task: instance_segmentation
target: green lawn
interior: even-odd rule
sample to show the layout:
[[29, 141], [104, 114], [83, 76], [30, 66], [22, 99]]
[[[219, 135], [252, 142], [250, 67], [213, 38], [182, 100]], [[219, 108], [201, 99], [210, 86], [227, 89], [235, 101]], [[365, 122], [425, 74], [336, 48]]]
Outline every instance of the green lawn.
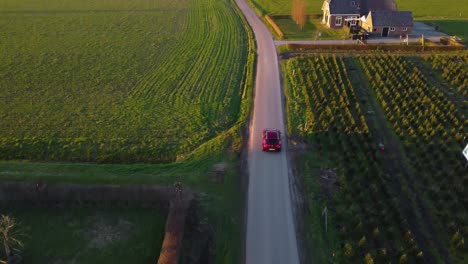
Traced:
[[[292, 0], [247, 0], [254, 4], [258, 9], [262, 11], [263, 14], [286, 15], [291, 15]], [[310, 0], [306, 1], [306, 5], [307, 13], [312, 14], [322, 14], [321, 8], [324, 1], [316, 0]]]
[[[24, 263], [85, 263], [89, 264], [96, 263], [116, 263], [154, 263], [158, 258], [164, 235], [165, 217], [155, 209], [91, 209], [87, 208], [49, 209], [42, 208], [30, 209], [22, 209], [1, 210], [2, 214], [9, 213], [20, 222], [25, 235], [23, 241], [25, 245], [21, 253]], [[5, 255], [2, 248], [0, 255]]]
[[444, 1], [436, 0], [396, 0], [397, 5], [399, 10], [405, 10], [412, 11], [414, 15], [415, 19], [432, 19], [436, 18], [451, 19], [468, 19], [468, 5], [466, 2], [457, 0], [448, 0]]
[[334, 30], [324, 27], [316, 18], [312, 18], [308, 19], [303, 29], [302, 29], [290, 18], [273, 18], [276, 24], [277, 24], [284, 34], [284, 38], [289, 40], [300, 39], [311, 39], [315, 40], [326, 39], [343, 39], [347, 37], [347, 35], [344, 31], [340, 30]]
[[439, 30], [452, 36], [454, 35], [459, 37], [461, 38], [466, 42], [468, 39], [468, 19], [466, 20], [425, 20], [421, 21], [429, 25], [438, 26]]

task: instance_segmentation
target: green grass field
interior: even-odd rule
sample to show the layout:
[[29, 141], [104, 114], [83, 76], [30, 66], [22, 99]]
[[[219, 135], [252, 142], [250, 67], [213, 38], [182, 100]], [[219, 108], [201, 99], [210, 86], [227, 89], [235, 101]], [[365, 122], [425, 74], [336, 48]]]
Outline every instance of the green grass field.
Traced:
[[[20, 222], [25, 235], [23, 239], [24, 247], [21, 253], [24, 263], [137, 263], [152, 263], [157, 261], [164, 236], [165, 218], [155, 210], [149, 209], [92, 209], [88, 208], [54, 209], [37, 208], [35, 209], [16, 209], [6, 210]], [[3, 260], [3, 246], [0, 254]]]
[[21, 1], [7, 0], [0, 3], [0, 62], [0, 127], [0, 159], [109, 162], [166, 162], [176, 160], [233, 125], [239, 118], [246, 68], [248, 44], [246, 30], [229, 0], [137, 1], [100, 1], [52, 0], [42, 5], [33, 0]]
[[399, 10], [405, 10], [412, 11], [415, 19], [441, 18], [444, 19], [468, 19], [468, 5], [466, 2], [454, 0], [438, 1], [440, 0], [415, 0], [411, 1], [405, 0], [396, 0], [397, 6]]
[[[6, 0], [0, 2], [0, 98], [0, 156], [0, 180], [88, 183], [171, 185], [178, 180], [200, 194], [201, 214], [214, 230], [214, 244], [212, 250], [216, 263], [238, 263], [240, 258], [240, 229], [242, 196], [237, 168], [237, 155], [242, 143], [240, 129], [250, 112], [253, 73], [254, 49], [251, 34], [239, 12], [230, 0], [136, 1], [107, 1], [49, 0], [46, 4], [31, 0], [21, 1]], [[215, 183], [210, 175], [213, 165], [222, 162], [228, 164], [223, 183]], [[40, 252], [41, 245], [33, 242], [29, 252]], [[36, 210], [29, 218], [44, 217]], [[139, 163], [135, 164], [96, 164], [92, 162], [107, 163]], [[68, 246], [63, 245], [63, 250], [69, 251]], [[58, 239], [52, 234], [50, 240]], [[57, 223], [63, 222], [59, 216]]]
[[[263, 14], [286, 15], [291, 14], [291, 9], [293, 1], [291, 0], [247, 0], [258, 8]], [[318, 0], [311, 0], [306, 2], [306, 7], [307, 13], [312, 14], [322, 14], [321, 8], [324, 1]]]

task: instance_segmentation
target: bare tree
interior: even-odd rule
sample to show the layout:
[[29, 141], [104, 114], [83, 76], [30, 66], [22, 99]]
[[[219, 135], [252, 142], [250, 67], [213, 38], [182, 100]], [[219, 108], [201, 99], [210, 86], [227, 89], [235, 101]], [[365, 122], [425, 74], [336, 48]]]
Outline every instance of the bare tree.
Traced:
[[291, 12], [291, 15], [293, 20], [297, 25], [297, 12], [298, 8], [299, 0], [293, 0]]
[[306, 21], [305, 3], [305, 1], [303, 0], [301, 0], [299, 4], [298, 17], [298, 25], [299, 25], [301, 29], [303, 29]]
[[22, 241], [20, 239], [24, 234], [21, 228], [19, 223], [13, 217], [6, 215], [1, 215], [0, 220], [0, 241], [3, 242], [4, 248], [6, 255], [7, 259], [14, 254], [12, 254], [14, 250], [18, 250], [24, 246]]
[[300, 26], [300, 27], [302, 30], [304, 26], [306, 21], [305, 5], [305, 1], [303, 0], [293, 0], [292, 8], [291, 13], [293, 20], [296, 24]]

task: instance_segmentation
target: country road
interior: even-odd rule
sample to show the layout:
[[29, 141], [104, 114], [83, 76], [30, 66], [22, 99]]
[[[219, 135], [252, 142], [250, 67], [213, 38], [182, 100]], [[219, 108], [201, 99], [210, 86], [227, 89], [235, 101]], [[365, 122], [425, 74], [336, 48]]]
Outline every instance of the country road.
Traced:
[[245, 263], [250, 264], [294, 264], [299, 262], [294, 220], [289, 187], [289, 170], [286, 153], [286, 140], [283, 140], [283, 151], [278, 153], [264, 153], [261, 148], [261, 132], [263, 128], [276, 128], [285, 133], [282, 99], [277, 56], [274, 42], [270, 33], [262, 22], [245, 2], [244, 0], [236, 0], [237, 4], [251, 26], [256, 39], [258, 55], [253, 116], [250, 129], [250, 137], [248, 145], [248, 171], [249, 175], [248, 198], [245, 258]]

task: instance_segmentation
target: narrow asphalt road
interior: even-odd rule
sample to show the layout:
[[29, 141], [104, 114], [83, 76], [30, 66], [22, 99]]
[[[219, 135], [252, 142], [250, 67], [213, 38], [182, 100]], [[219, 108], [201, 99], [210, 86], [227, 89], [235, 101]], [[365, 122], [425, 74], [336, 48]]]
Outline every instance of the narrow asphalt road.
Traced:
[[286, 140], [283, 140], [283, 151], [278, 153], [264, 153], [261, 148], [261, 132], [263, 128], [277, 128], [285, 134], [282, 101], [282, 97], [277, 56], [274, 42], [270, 33], [262, 22], [245, 2], [244, 0], [236, 0], [237, 4], [251, 26], [255, 35], [258, 51], [253, 117], [251, 125], [248, 152], [249, 183], [248, 192], [247, 226], [245, 260], [246, 264], [295, 264], [299, 262], [294, 220], [290, 194], [289, 176], [289, 169], [286, 154]]

